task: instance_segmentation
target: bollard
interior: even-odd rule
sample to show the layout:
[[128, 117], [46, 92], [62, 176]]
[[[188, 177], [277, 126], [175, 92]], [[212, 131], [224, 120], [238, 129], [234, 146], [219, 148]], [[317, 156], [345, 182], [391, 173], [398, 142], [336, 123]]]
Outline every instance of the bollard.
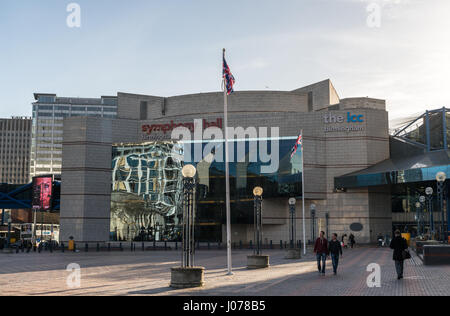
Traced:
[[133, 251], [133, 242], [131, 242], [130, 247], [132, 253]]
[[120, 251], [123, 251], [122, 244], [121, 242], [119, 245]]
[[167, 241], [165, 241], [164, 244], [164, 249], [166, 252], [167, 248]]
[[111, 246], [109, 242], [108, 244], [107, 249], [109, 252], [111, 250]]
[[287, 242], [285, 240], [284, 247], [286, 250], [287, 248]]
[[74, 245], [73, 252], [76, 252], [77, 251], [77, 247], [75, 242]]
[[270, 240], [270, 249], [273, 249], [273, 242], [274, 241]]
[[178, 243], [176, 240], [175, 245], [175, 250], [178, 250]]
[[100, 246], [98, 242], [96, 246], [97, 252], [100, 252]]
[[61, 250], [63, 254], [65, 250], [64, 246], [65, 248], [64, 243], [61, 243]]
[[250, 242], [250, 249], [253, 249], [253, 243], [251, 239]]
[[242, 241], [239, 241], [239, 249], [242, 249]]
[[89, 247], [87, 243], [85, 245], [85, 252], [88, 252], [89, 248], [88, 250]]
[[210, 250], [210, 242], [208, 241], [207, 245], [207, 249]]
[[221, 250], [221, 242], [218, 242], [218, 250]]
[[50, 253], [53, 253], [53, 245], [54, 244], [50, 243], [49, 248]]
[[145, 251], [145, 244], [146, 243], [142, 242], [142, 251]]
[[283, 244], [281, 239], [280, 242], [280, 249], [283, 249]]

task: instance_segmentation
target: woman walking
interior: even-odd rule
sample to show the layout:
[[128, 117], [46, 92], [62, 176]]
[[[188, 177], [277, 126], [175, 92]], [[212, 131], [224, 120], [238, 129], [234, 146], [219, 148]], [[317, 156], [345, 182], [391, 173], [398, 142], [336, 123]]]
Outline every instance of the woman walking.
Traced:
[[396, 271], [397, 271], [398, 280], [403, 279], [404, 263], [405, 258], [404, 257], [404, 251], [409, 248], [408, 247], [407, 242], [401, 235], [400, 231], [396, 229], [395, 233], [395, 237], [391, 240], [390, 248], [394, 250], [393, 255], [393, 259], [395, 262]]

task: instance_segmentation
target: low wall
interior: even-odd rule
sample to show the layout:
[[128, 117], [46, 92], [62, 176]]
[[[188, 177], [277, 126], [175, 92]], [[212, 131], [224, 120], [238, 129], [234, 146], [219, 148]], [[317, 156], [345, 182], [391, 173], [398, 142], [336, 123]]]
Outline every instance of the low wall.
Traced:
[[419, 255], [423, 255], [423, 247], [426, 245], [440, 245], [440, 242], [431, 240], [426, 241], [422, 241], [416, 240], [412, 242], [412, 246], [417, 254]]
[[424, 249], [423, 254], [423, 260], [425, 265], [450, 265], [450, 245], [426, 245], [422, 248]]

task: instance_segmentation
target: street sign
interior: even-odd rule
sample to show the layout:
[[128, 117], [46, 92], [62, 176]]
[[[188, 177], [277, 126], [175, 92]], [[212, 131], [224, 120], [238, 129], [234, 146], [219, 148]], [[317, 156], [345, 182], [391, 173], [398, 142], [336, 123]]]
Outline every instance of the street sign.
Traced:
[[424, 196], [420, 196], [419, 201], [421, 202], [419, 203], [424, 203], [426, 201], [426, 197]]
[[427, 187], [425, 191], [427, 195], [432, 195], [433, 193], [433, 188], [429, 187]]
[[290, 198], [289, 201], [289, 205], [295, 205], [296, 203], [296, 199], [294, 198]]

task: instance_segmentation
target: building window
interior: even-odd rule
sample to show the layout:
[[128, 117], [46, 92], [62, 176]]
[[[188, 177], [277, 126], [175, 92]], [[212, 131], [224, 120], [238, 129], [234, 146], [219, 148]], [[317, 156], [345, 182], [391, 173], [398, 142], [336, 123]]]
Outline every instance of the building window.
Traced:
[[39, 98], [38, 99], [40, 103], [54, 103], [56, 98], [53, 96], [39, 96]]

